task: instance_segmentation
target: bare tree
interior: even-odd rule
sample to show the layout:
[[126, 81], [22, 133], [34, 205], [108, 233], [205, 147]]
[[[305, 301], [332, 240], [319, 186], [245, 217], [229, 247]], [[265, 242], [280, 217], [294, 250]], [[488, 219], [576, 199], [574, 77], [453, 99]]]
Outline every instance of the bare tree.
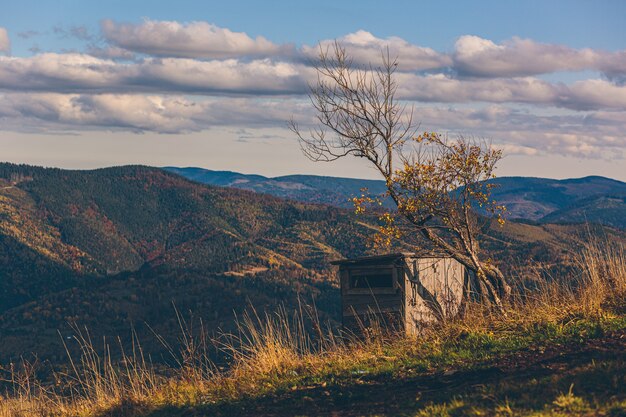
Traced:
[[[303, 153], [313, 161], [332, 161], [349, 156], [364, 158], [379, 172], [386, 182], [388, 196], [397, 205], [397, 211], [384, 213], [378, 239], [387, 242], [410, 234], [419, 236], [422, 243], [457, 260], [473, 272], [472, 278], [466, 278], [463, 299], [464, 304], [473, 293], [478, 300], [504, 312], [502, 302], [510, 293], [510, 288], [500, 270], [488, 260], [482, 258], [478, 240], [479, 226], [473, 206], [481, 206], [497, 217], [498, 221], [503, 222], [501, 215], [504, 208], [491, 199], [488, 179], [492, 178], [496, 164], [502, 157], [501, 151], [493, 148], [485, 141], [459, 136], [453, 140], [433, 132], [418, 133], [419, 126], [413, 119], [414, 110], [396, 99], [398, 85], [396, 79], [397, 60], [390, 58], [389, 51], [383, 51], [380, 67], [359, 67], [353, 63], [342, 46], [336, 42], [332, 48], [320, 48], [319, 59], [316, 67], [318, 78], [309, 95], [319, 125], [305, 133], [293, 119], [289, 126], [298, 136]], [[369, 196], [364, 195], [354, 200], [358, 212], [365, 212], [365, 204], [373, 201]]]

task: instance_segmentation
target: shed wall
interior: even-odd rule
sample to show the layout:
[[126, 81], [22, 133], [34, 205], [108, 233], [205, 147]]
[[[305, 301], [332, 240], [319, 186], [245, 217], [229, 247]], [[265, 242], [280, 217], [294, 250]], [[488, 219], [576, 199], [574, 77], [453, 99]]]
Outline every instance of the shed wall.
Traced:
[[[341, 285], [342, 317], [344, 327], [350, 330], [358, 331], [360, 327], [369, 325], [371, 318], [403, 328], [408, 334], [417, 334], [422, 324], [437, 319], [421, 295], [425, 290], [434, 297], [442, 308], [444, 317], [452, 317], [457, 314], [461, 300], [465, 275], [465, 267], [452, 258], [417, 258], [405, 256], [390, 260], [380, 261], [355, 261], [351, 263], [340, 264], [339, 275]], [[368, 287], [354, 288], [355, 277], [366, 275], [379, 275], [389, 272], [393, 277], [393, 286], [386, 288], [372, 288]]]
[[[398, 268], [393, 262], [379, 264], [373, 264], [341, 265], [340, 270], [343, 326], [350, 330], [358, 331], [360, 327], [369, 325], [372, 319], [380, 321], [388, 325], [400, 326], [404, 323], [403, 305], [403, 295], [404, 273], [402, 268]], [[392, 276], [392, 286], [388, 288], [351, 288], [350, 281], [354, 276], [368, 274], [380, 274], [389, 272]]]
[[425, 258], [415, 259], [407, 259], [407, 267], [405, 278], [406, 295], [404, 299], [405, 321], [405, 328], [408, 334], [417, 334], [422, 323], [435, 321], [436, 317], [428, 306], [424, 298], [420, 293], [427, 290], [441, 306], [444, 318], [456, 317], [461, 303], [465, 273], [465, 267], [457, 261], [451, 258]]

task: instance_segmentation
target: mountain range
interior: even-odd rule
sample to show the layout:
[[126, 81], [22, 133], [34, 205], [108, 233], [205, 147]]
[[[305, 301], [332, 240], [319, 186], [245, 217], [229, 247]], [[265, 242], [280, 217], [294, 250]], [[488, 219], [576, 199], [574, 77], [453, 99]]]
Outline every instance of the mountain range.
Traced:
[[[149, 339], [156, 333], [175, 344], [180, 330], [175, 311], [201, 318], [204, 327], [211, 331], [235, 329], [235, 317], [252, 305], [261, 314], [283, 304], [287, 309], [297, 308], [302, 300], [314, 301], [322, 318], [336, 324], [339, 310], [339, 291], [330, 260], [375, 253], [369, 242], [378, 225], [377, 216], [356, 216], [352, 210], [334, 206], [324, 199], [325, 190], [334, 189], [336, 202], [365, 185], [376, 186], [376, 182], [303, 176], [288, 177], [265, 186], [263, 176], [255, 179], [264, 190], [284, 190], [286, 199], [259, 192], [224, 187], [235, 174], [223, 174], [221, 186], [201, 184], [162, 169], [140, 166], [127, 166], [85, 171], [75, 171], [0, 163], [0, 364], [28, 352], [37, 352], [40, 358], [62, 361], [66, 352], [58, 337], [69, 338], [73, 327], [88, 328], [95, 340], [133, 334]], [[626, 233], [618, 229], [590, 226], [511, 221], [501, 228], [495, 221], [485, 221], [482, 247], [508, 274], [519, 276], [529, 264], [556, 273], [576, 266], [571, 254], [590, 232], [626, 243]], [[586, 216], [598, 209], [606, 219], [619, 223], [624, 201], [604, 193], [600, 198], [593, 192], [612, 180], [594, 178], [595, 186], [584, 180], [583, 215], [572, 208], [567, 212], [568, 219]], [[548, 184], [543, 188], [535, 185], [533, 198], [550, 193]], [[324, 204], [296, 201], [292, 191], [302, 192], [301, 199], [317, 199]], [[159, 344], [151, 344], [147, 353], [164, 353]], [[555, 198], [543, 204], [547, 207], [566, 204]], [[566, 186], [558, 191], [567, 196], [576, 192]], [[395, 249], [411, 249], [400, 241]]]
[[[599, 176], [589, 176], [584, 178], [560, 180], [528, 177], [502, 177], [489, 181], [497, 186], [492, 191], [493, 198], [507, 207], [507, 217], [511, 219], [522, 219], [545, 223], [579, 223], [583, 222], [598, 223], [615, 227], [626, 228], [626, 183]], [[186, 168], [166, 167], [165, 169], [199, 183], [243, 189], [299, 201], [322, 203], [348, 208], [353, 207], [350, 198], [361, 195], [361, 190], [365, 188], [373, 195], [382, 195], [386, 190], [384, 181], [304, 175], [294, 175], [271, 178], [258, 175], [249, 175], [226, 171], [213, 171], [200, 168]]]

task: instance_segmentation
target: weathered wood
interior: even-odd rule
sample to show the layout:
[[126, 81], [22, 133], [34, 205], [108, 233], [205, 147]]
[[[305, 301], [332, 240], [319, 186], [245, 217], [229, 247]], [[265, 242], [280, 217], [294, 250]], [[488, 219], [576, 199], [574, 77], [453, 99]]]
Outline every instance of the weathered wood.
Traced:
[[[418, 257], [404, 253], [335, 262], [339, 265], [339, 273], [342, 297], [342, 313], [344, 326], [362, 316], [391, 314], [398, 315], [405, 331], [410, 334], [416, 334], [424, 323], [436, 320], [446, 320], [458, 314], [461, 301], [465, 271], [465, 267], [452, 258], [438, 257]], [[373, 275], [390, 273], [392, 277], [391, 287], [351, 288], [351, 277]]]
[[344, 309], [357, 308], [366, 308], [370, 307], [374, 309], [378, 307], [382, 307], [393, 306], [399, 309], [402, 307], [402, 298], [393, 298], [395, 299], [379, 300], [372, 300], [372, 302], [366, 302], [346, 303]]

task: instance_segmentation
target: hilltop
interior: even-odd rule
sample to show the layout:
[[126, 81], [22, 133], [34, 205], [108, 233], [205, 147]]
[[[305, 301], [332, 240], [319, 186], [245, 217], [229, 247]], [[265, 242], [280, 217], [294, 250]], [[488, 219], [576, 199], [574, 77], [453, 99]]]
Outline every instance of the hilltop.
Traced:
[[250, 175], [227, 171], [215, 171], [199, 168], [188, 168], [166, 167], [164, 169], [200, 183], [248, 190], [272, 195], [283, 198], [299, 201], [328, 204], [345, 208], [352, 208], [353, 204], [348, 200], [352, 197], [361, 195], [361, 190], [366, 187], [370, 193], [379, 195], [384, 193], [386, 189], [383, 181], [308, 175], [292, 175], [270, 178], [259, 175]]
[[[626, 196], [626, 183], [596, 175], [582, 178], [558, 180], [541, 178], [519, 177], [506, 177], [494, 179], [492, 182], [497, 185], [493, 192], [493, 198], [505, 205], [511, 218], [527, 219], [545, 223], [558, 222], [593, 222], [625, 228], [626, 222], [613, 220], [611, 215], [605, 216], [600, 202], [603, 198], [615, 196]], [[626, 206], [622, 203], [612, 207], [621, 213], [626, 214]]]

